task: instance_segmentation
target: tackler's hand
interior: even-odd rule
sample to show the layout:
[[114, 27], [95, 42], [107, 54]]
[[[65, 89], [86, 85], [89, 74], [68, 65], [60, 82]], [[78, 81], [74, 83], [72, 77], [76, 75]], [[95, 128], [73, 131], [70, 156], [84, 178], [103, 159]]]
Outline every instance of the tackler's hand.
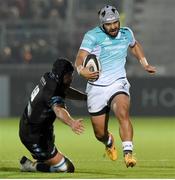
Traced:
[[83, 119], [76, 119], [78, 120], [73, 120], [71, 126], [73, 132], [79, 135], [83, 133], [84, 131]]

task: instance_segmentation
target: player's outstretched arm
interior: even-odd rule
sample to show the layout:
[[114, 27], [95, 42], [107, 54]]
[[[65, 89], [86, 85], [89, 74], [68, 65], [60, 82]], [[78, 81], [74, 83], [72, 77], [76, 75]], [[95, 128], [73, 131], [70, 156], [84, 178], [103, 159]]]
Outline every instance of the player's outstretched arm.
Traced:
[[148, 63], [147, 58], [146, 60], [145, 55], [142, 47], [140, 43], [136, 41], [136, 45], [135, 43], [134, 47], [131, 47], [131, 51], [134, 56], [138, 59], [142, 66], [145, 70], [146, 71], [151, 74], [154, 74], [156, 72], [156, 68]]
[[79, 134], [83, 133], [84, 130], [83, 119], [78, 119], [76, 120], [71, 117], [68, 111], [64, 108], [57, 105], [55, 105], [54, 104], [53, 109], [57, 117], [58, 118], [64, 123], [69, 126], [70, 126], [73, 132], [79, 135]]
[[72, 87], [69, 87], [66, 91], [66, 98], [72, 99], [75, 100], [85, 100], [86, 102], [87, 98], [87, 95], [84, 93]]

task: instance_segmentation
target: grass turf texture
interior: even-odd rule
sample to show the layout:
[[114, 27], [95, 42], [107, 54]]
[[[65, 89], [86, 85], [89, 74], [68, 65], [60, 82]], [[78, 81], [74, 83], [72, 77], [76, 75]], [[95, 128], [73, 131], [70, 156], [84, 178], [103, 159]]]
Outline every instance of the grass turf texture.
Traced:
[[55, 127], [56, 141], [55, 143], [60, 150], [72, 160], [76, 168], [76, 172], [72, 174], [66, 173], [30, 173], [20, 172], [19, 167], [19, 160], [22, 155], [25, 155], [31, 158], [30, 154], [20, 142], [18, 136], [18, 127], [19, 119], [0, 119], [0, 178], [67, 178], [142, 178], [175, 178], [175, 119], [171, 118], [137, 118], [133, 117], [132, 120], [134, 128], [134, 139], [135, 151], [138, 162], [136, 167], [132, 168], [126, 168], [123, 159], [121, 144], [121, 141], [118, 134], [118, 125], [117, 121], [111, 118], [109, 124], [109, 128], [115, 137], [115, 139], [119, 153], [119, 159], [114, 162], [110, 161], [107, 157], [104, 157], [104, 146], [95, 139], [89, 119], [85, 118], [84, 124], [86, 128], [84, 134], [79, 136], [74, 134], [69, 128], [62, 123], [58, 121], [55, 122]]

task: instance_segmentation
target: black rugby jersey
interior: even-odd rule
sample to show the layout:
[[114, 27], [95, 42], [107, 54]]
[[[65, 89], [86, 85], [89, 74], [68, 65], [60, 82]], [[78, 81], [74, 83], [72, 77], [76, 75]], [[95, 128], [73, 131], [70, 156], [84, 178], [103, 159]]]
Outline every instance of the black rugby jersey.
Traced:
[[50, 127], [52, 127], [52, 125], [56, 117], [56, 116], [53, 110], [52, 111], [52, 106], [55, 104], [62, 105], [60, 106], [65, 107], [65, 88], [63, 84], [64, 83], [57, 83], [57, 82], [54, 77], [54, 74], [50, 73], [45, 73], [41, 78], [39, 83], [34, 89], [31, 94], [27, 105], [22, 116], [21, 121], [27, 122], [22, 124], [30, 125], [33, 129], [33, 133], [41, 133], [45, 128], [45, 130]]

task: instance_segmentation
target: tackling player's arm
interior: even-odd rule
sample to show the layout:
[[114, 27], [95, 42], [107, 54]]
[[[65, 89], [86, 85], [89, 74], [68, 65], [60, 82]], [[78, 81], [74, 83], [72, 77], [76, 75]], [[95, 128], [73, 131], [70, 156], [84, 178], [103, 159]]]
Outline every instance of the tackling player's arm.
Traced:
[[91, 54], [89, 52], [84, 50], [80, 49], [78, 52], [75, 63], [75, 66], [77, 69], [78, 74], [82, 76], [87, 79], [95, 79], [99, 76], [99, 72], [93, 72], [89, 71], [89, 67], [83, 67], [83, 63], [84, 59], [88, 56], [87, 55]]
[[140, 43], [136, 41], [135, 45], [132, 47], [130, 47], [132, 54], [138, 59], [142, 66], [145, 70], [146, 71], [152, 74], [154, 74], [156, 72], [156, 68], [153, 66], [152, 66], [148, 63], [146, 58], [145, 57], [143, 49]]
[[72, 99], [75, 100], [87, 100], [87, 95], [84, 93], [74, 88], [70, 87], [66, 90], [65, 94], [66, 92], [66, 98]]
[[76, 120], [72, 118], [67, 110], [63, 107], [61, 105], [55, 104], [52, 108], [55, 113], [57, 118], [59, 118], [62, 122], [71, 127], [72, 131], [79, 135], [80, 134], [84, 131], [84, 127], [82, 121], [84, 120], [82, 119], [78, 119]]

